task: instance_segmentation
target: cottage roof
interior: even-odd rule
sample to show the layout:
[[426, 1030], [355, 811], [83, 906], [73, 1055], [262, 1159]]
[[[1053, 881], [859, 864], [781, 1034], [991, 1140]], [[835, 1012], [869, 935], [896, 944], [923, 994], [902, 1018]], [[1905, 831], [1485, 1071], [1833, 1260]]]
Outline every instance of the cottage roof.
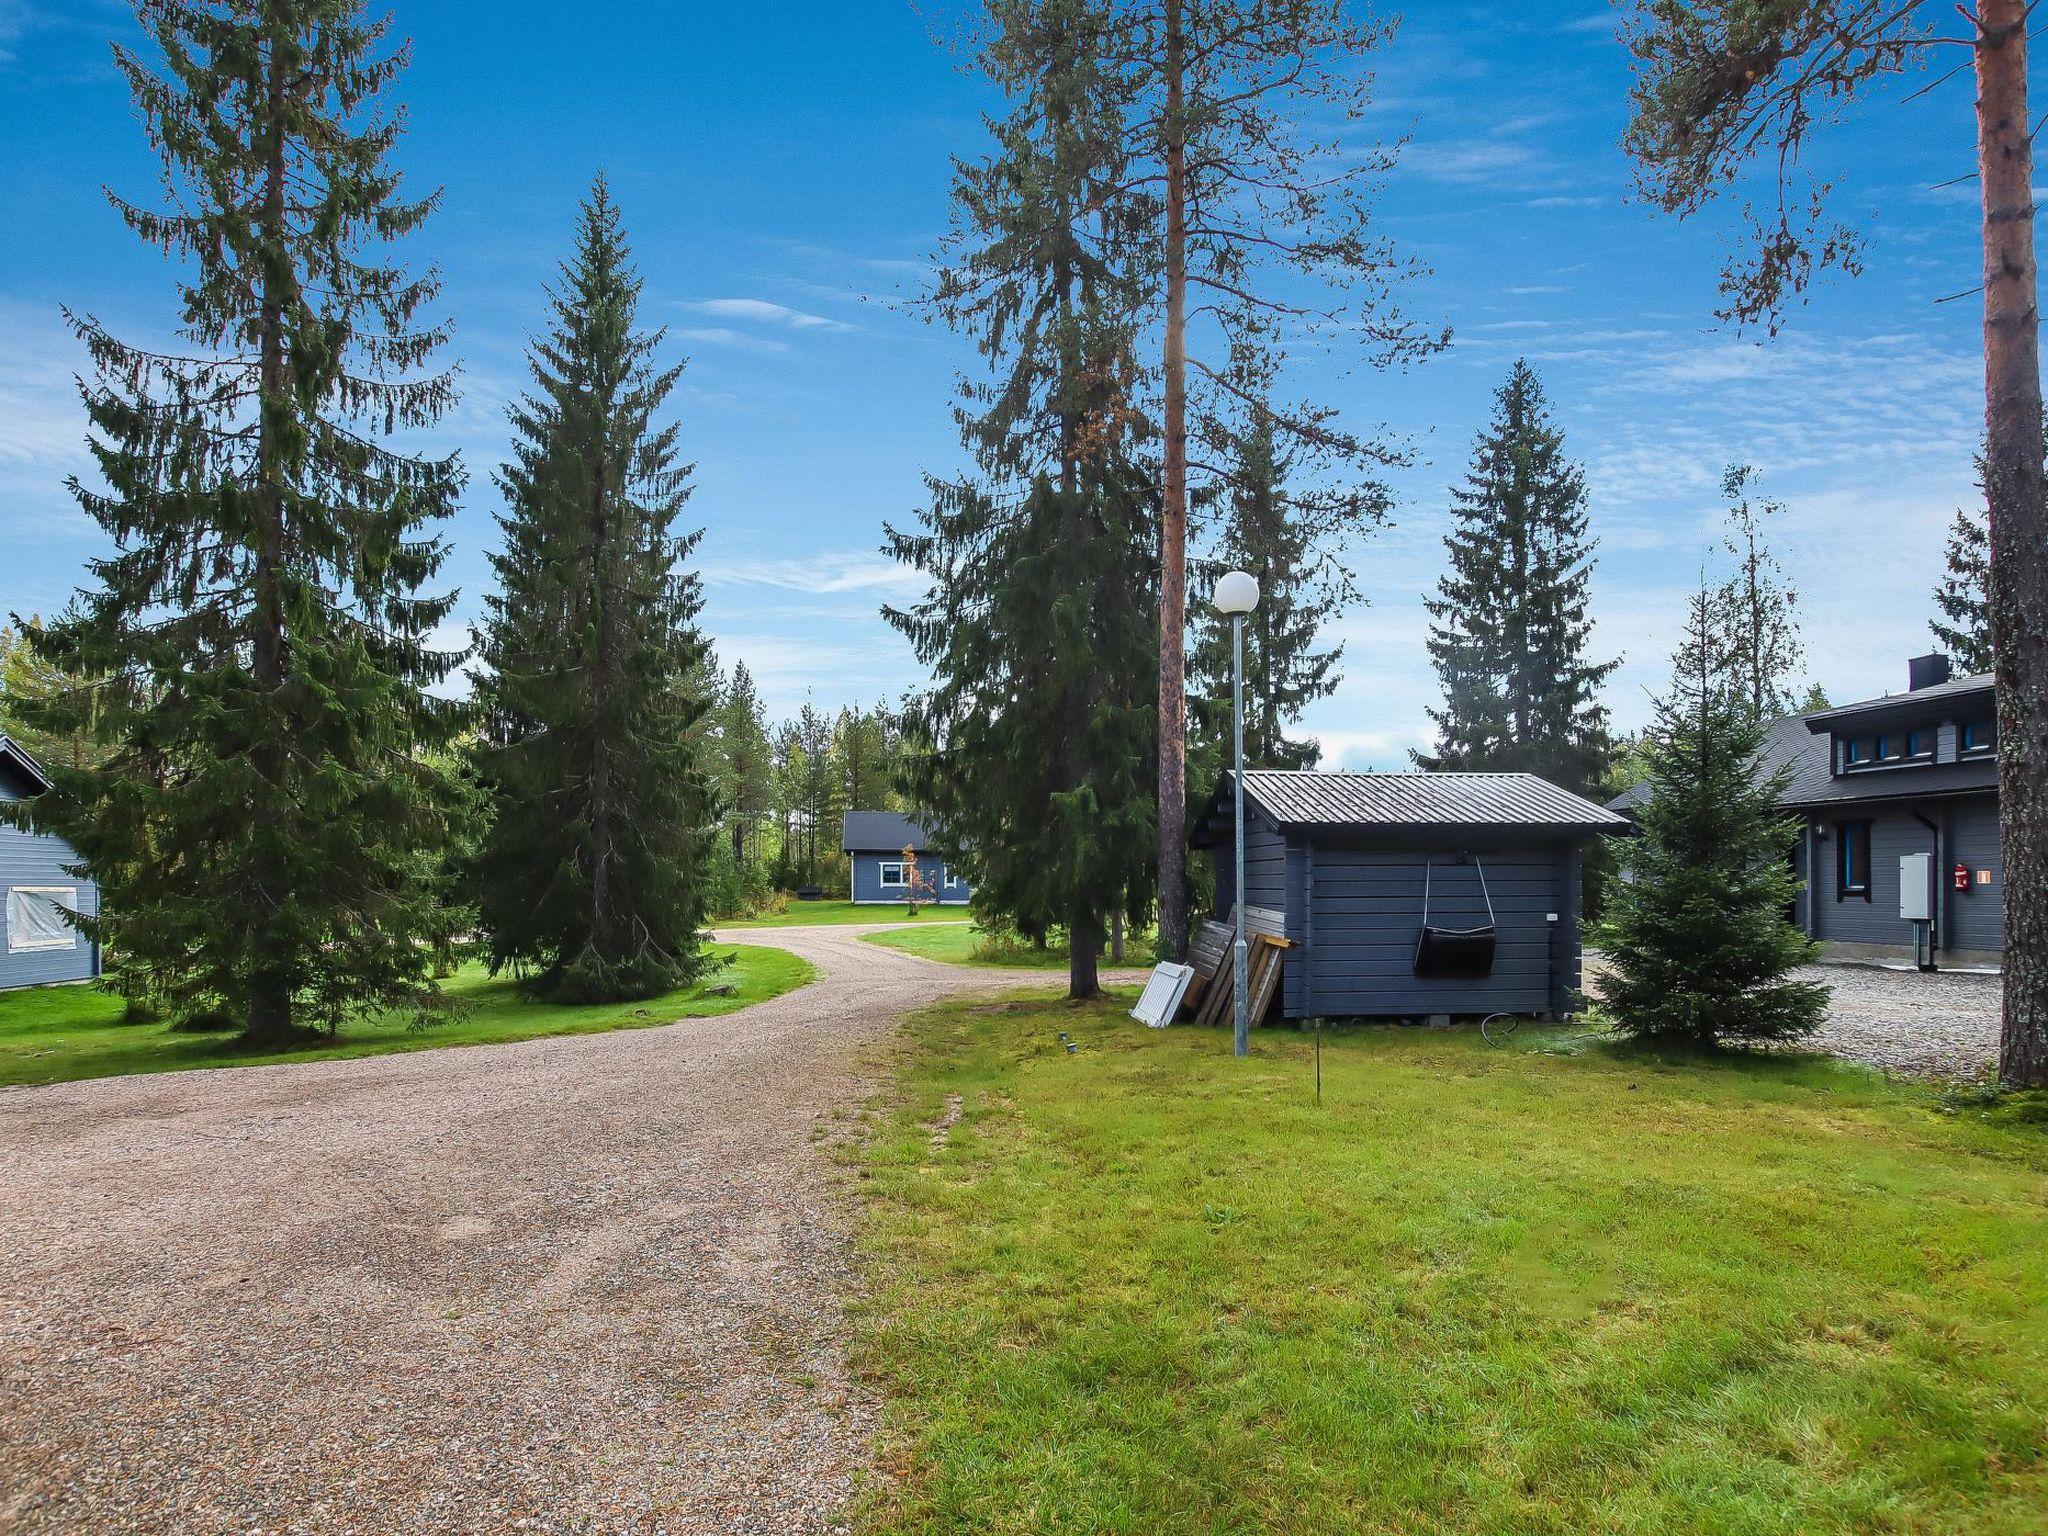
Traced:
[[848, 811], [843, 813], [842, 852], [899, 853], [907, 847], [922, 853], [927, 848], [928, 834], [922, 824], [909, 816], [893, 812], [871, 811]]
[[50, 788], [50, 780], [36, 759], [16, 742], [4, 734], [0, 734], [0, 762], [12, 767], [17, 774], [27, 782], [32, 793], [39, 793]]
[[[1246, 798], [1263, 818], [1282, 829], [1343, 829], [1373, 827], [1551, 830], [1575, 832], [1625, 831], [1627, 820], [1533, 774], [1433, 772], [1376, 773], [1299, 770], [1247, 770], [1245, 777]], [[1228, 826], [1232, 787], [1227, 773], [1213, 800], [1210, 819]]]

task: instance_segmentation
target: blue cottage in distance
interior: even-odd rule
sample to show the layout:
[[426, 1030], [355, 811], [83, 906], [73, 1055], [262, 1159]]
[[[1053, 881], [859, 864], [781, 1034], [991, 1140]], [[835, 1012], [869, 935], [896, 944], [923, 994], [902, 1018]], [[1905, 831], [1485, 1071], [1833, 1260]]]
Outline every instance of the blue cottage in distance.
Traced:
[[842, 850], [849, 856], [851, 901], [856, 904], [903, 905], [910, 899], [908, 863], [904, 857], [906, 848], [917, 853], [916, 874], [920, 887], [919, 902], [941, 905], [966, 905], [972, 892], [965, 876], [941, 860], [925, 857], [927, 833], [915, 818], [892, 812], [850, 811], [843, 814]]
[[[4, 924], [4, 947], [0, 947], [0, 989], [87, 980], [100, 975], [100, 947], [72, 925], [66, 914], [97, 915], [99, 894], [95, 883], [68, 872], [79, 861], [76, 852], [59, 836], [0, 824], [0, 924]], [[7, 736], [0, 735], [0, 799], [19, 801], [39, 795], [49, 787], [49, 780], [34, 758]]]

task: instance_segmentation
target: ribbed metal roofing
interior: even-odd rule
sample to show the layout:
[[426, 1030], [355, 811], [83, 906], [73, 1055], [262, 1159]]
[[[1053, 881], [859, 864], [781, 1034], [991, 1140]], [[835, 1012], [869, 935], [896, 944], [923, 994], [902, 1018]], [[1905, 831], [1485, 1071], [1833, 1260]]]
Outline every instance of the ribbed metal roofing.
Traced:
[[[1432, 772], [1396, 773], [1329, 772], [1306, 770], [1247, 770], [1245, 781], [1247, 798], [1280, 827], [1513, 827], [1597, 831], [1626, 830], [1627, 820], [1533, 774]], [[1232, 785], [1227, 774], [1215, 806], [1227, 815]]]

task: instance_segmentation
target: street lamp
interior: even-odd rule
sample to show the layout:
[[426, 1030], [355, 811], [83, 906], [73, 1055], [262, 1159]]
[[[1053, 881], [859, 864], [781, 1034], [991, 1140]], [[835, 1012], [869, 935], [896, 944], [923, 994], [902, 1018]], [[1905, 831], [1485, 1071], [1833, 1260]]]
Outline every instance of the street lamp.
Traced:
[[1258, 581], [1246, 571], [1231, 571], [1218, 580], [1213, 595], [1214, 607], [1232, 620], [1233, 647], [1234, 809], [1235, 876], [1233, 889], [1236, 919], [1233, 952], [1234, 1055], [1241, 1057], [1248, 1055], [1248, 959], [1245, 887], [1245, 851], [1243, 703], [1242, 670], [1244, 617], [1256, 608], [1260, 594]]

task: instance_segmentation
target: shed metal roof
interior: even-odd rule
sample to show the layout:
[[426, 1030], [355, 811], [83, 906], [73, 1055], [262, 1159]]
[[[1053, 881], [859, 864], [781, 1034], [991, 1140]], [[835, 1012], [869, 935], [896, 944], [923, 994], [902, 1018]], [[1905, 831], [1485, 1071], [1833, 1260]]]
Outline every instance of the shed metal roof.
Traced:
[[920, 822], [901, 813], [874, 811], [849, 811], [842, 814], [842, 851], [898, 853], [907, 847], [922, 852], [927, 848], [927, 832]]
[[[1265, 818], [1283, 829], [1386, 827], [1425, 829], [1433, 827], [1545, 829], [1593, 832], [1626, 830], [1626, 819], [1529, 773], [1468, 773], [1446, 772], [1373, 773], [1302, 770], [1248, 770], [1244, 778], [1247, 798]], [[1210, 812], [1228, 822], [1232, 779], [1226, 774]]]

